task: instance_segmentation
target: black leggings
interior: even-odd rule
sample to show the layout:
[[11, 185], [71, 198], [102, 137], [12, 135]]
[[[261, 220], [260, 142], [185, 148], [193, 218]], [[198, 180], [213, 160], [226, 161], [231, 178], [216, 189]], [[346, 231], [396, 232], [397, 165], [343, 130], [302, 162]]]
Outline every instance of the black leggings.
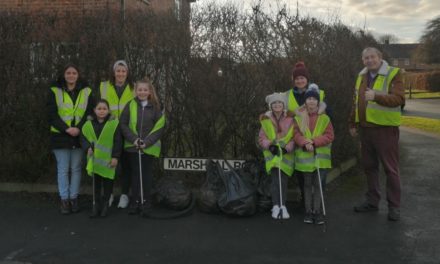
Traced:
[[101, 190], [103, 189], [104, 194], [102, 198], [103, 202], [108, 202], [113, 190], [113, 180], [111, 179], [105, 178], [97, 174], [95, 174], [95, 183], [94, 190], [95, 196], [98, 202], [101, 198]]
[[[141, 156], [142, 174], [143, 196], [144, 201], [150, 201], [150, 197], [151, 193], [153, 177], [152, 168], [153, 157], [149, 155], [143, 153]], [[139, 154], [137, 153], [128, 153], [131, 169], [131, 185], [132, 197], [134, 201], [139, 202], [141, 201], [141, 191], [140, 193], [141, 187], [140, 181]]]

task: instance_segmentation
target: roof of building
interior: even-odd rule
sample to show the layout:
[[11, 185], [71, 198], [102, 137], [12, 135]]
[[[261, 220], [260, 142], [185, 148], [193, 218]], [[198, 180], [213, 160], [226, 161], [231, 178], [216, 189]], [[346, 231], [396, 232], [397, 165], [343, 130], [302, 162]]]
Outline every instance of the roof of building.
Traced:
[[386, 53], [389, 57], [394, 58], [411, 58], [413, 54], [419, 45], [420, 44], [384, 44], [380, 46], [385, 54]]

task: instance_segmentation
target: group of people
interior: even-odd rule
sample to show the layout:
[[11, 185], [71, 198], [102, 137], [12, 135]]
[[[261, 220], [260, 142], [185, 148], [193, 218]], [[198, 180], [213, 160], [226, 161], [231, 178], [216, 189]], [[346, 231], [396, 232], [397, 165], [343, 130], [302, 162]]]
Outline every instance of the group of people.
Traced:
[[[60, 210], [62, 214], [76, 213], [80, 210], [78, 199], [84, 156], [87, 157], [86, 169], [88, 174], [93, 177], [93, 208], [91, 217], [105, 217], [112, 202], [113, 192], [113, 184], [116, 174], [121, 180], [121, 194], [118, 207], [123, 208], [129, 207], [129, 213], [148, 215], [151, 210], [152, 168], [153, 159], [160, 156], [161, 144], [160, 140], [165, 124], [165, 117], [162, 113], [159, 101], [154, 87], [150, 80], [144, 79], [132, 83], [128, 66], [124, 60], [118, 60], [113, 65], [109, 80], [100, 83], [99, 95], [94, 95], [92, 90], [82, 78], [78, 67], [72, 64], [66, 65], [57, 80], [51, 85], [47, 102], [48, 116], [51, 134], [51, 148], [56, 158], [58, 189], [61, 201]], [[131, 189], [131, 201], [128, 195]]]
[[[295, 174], [301, 193], [301, 202], [305, 209], [304, 222], [310, 224], [325, 224], [324, 192], [327, 172], [331, 167], [331, 144], [335, 137], [331, 120], [331, 110], [325, 102], [325, 93], [315, 84], [310, 82], [310, 75], [303, 62], [297, 62], [292, 73], [293, 88], [283, 93], [274, 93], [265, 97], [269, 110], [260, 116], [261, 128], [259, 134], [259, 144], [263, 152], [267, 173], [272, 176], [272, 219], [289, 219], [290, 215], [286, 207], [287, 183], [289, 177]], [[386, 190], [388, 206], [388, 220], [397, 222], [400, 218], [400, 202], [401, 190], [398, 159], [399, 155], [398, 145], [400, 118], [400, 106], [404, 104], [404, 91], [400, 69], [389, 65], [382, 57], [382, 53], [377, 48], [369, 47], [362, 50], [362, 61], [365, 67], [358, 75], [355, 86], [355, 96], [349, 122], [349, 131], [354, 138], [360, 130], [361, 154], [361, 163], [364, 168], [368, 186], [365, 201], [354, 207], [354, 211], [360, 213], [378, 211], [380, 198], [379, 169], [379, 161], [383, 166], [387, 179]]]
[[[58, 187], [61, 200], [60, 210], [62, 214], [79, 212], [78, 200], [83, 156], [87, 156], [86, 172], [93, 177], [93, 204], [92, 217], [106, 216], [113, 197], [113, 183], [116, 174], [121, 180], [121, 194], [118, 207], [123, 208], [129, 207], [129, 213], [148, 216], [151, 210], [152, 166], [153, 160], [160, 155], [161, 144], [160, 139], [164, 129], [165, 121], [154, 86], [147, 78], [132, 83], [128, 66], [124, 60], [118, 60], [113, 65], [110, 79], [100, 83], [98, 96], [94, 95], [91, 88], [81, 79], [79, 70], [73, 63], [66, 66], [56, 82], [51, 86], [47, 103], [51, 135], [51, 147], [56, 158]], [[269, 110], [260, 116], [259, 144], [263, 152], [266, 171], [272, 178], [272, 219], [290, 219], [286, 204], [288, 178], [295, 174], [301, 193], [301, 199], [305, 209], [304, 223], [325, 224], [324, 193], [327, 173], [331, 166], [331, 144], [335, 138], [331, 117], [331, 109], [325, 101], [325, 93], [315, 84], [310, 82], [310, 73], [303, 62], [297, 62], [292, 73], [293, 88], [285, 92], [269, 94], [266, 98]], [[395, 221], [400, 220], [400, 182], [398, 158], [398, 148], [400, 117], [400, 107], [404, 102], [404, 91], [399, 68], [389, 66], [378, 49], [369, 47], [362, 51], [362, 60], [365, 67], [359, 74], [355, 86], [355, 95], [349, 130], [353, 137], [360, 131], [361, 151], [361, 162], [364, 167], [368, 185], [365, 201], [354, 207], [355, 212], [378, 212], [380, 199], [379, 176], [379, 160], [383, 165], [387, 178], [388, 220]]]

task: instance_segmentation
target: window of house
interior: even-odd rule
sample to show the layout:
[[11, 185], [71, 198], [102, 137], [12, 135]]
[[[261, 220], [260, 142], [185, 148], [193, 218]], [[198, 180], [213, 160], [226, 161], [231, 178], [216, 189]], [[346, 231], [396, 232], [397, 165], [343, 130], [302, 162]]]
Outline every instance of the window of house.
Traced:
[[405, 59], [404, 62], [404, 63], [405, 66], [409, 66], [410, 64], [410, 60], [409, 59]]
[[393, 62], [392, 62], [394, 66], [398, 66], [399, 64], [399, 60], [397, 59], [393, 59]]

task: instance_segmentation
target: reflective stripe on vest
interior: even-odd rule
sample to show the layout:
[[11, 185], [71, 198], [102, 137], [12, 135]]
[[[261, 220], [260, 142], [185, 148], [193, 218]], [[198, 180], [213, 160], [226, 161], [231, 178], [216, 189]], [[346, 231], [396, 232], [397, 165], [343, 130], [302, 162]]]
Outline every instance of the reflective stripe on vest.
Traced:
[[[130, 115], [129, 126], [129, 127], [134, 134], [138, 135], [136, 128], [137, 128], [137, 113], [138, 103], [134, 100], [132, 100], [129, 104]], [[151, 155], [155, 157], [159, 157], [160, 156], [161, 146], [161, 141], [159, 140], [154, 143], [154, 144], [143, 150], [144, 153], [147, 154]], [[165, 126], [165, 117], [163, 114], [155, 124], [152, 129], [149, 133], [148, 136], [152, 134]], [[134, 145], [127, 141], [125, 141], [124, 146], [124, 148], [128, 148], [133, 146]]]
[[[66, 123], [67, 126], [71, 127], [73, 121], [73, 126], [76, 126], [81, 120], [86, 112], [88, 100], [91, 93], [91, 89], [87, 87], [80, 90], [77, 98], [75, 104], [73, 102], [71, 98], [66, 91], [57, 87], [50, 87], [55, 96], [57, 106], [58, 114], [62, 120]], [[51, 126], [51, 132], [60, 133], [55, 127]]]
[[[295, 151], [295, 169], [299, 171], [306, 172], [311, 172], [315, 171], [317, 167], [322, 168], [331, 168], [331, 144], [316, 148], [316, 157], [313, 152], [304, 151], [303, 148], [296, 147]], [[307, 139], [313, 139], [324, 134], [325, 131], [330, 122], [329, 116], [322, 114], [318, 116], [318, 117], [313, 133], [307, 128], [304, 135]], [[295, 118], [298, 124], [301, 124], [301, 116], [296, 116]]]
[[122, 111], [128, 102], [132, 100], [135, 96], [134, 91], [129, 85], [126, 85], [120, 99], [118, 96], [115, 87], [108, 81], [104, 81], [106, 82], [101, 82], [100, 87], [100, 92], [101, 98], [107, 100], [109, 103], [111, 113], [114, 118], [119, 119], [122, 112]]
[[273, 145], [277, 145], [280, 149], [280, 156], [274, 155], [268, 150], [264, 150], [263, 153], [265, 159], [265, 163], [266, 171], [269, 175], [272, 168], [280, 168], [286, 175], [290, 176], [293, 174], [294, 162], [294, 157], [293, 153], [287, 153], [283, 155], [280, 147], [285, 147], [292, 138], [293, 136], [293, 126], [289, 129], [287, 133], [282, 139], [276, 140], [276, 134], [274, 126], [270, 118], [261, 120], [261, 124], [264, 131], [267, 137], [272, 143]]
[[[373, 101], [368, 101], [366, 109], [366, 121], [379, 125], [388, 126], [399, 126], [401, 122], [401, 110], [400, 106], [394, 107], [388, 107], [382, 106]], [[399, 68], [393, 67], [388, 67], [387, 75], [382, 75], [378, 74], [376, 79], [374, 83], [373, 90], [378, 94], [383, 94], [385, 95], [389, 93], [389, 89], [391, 82], [396, 75], [399, 71]], [[360, 85], [363, 77], [362, 75], [358, 75], [356, 82], [356, 114], [355, 119], [357, 124], [359, 122], [358, 105], [359, 95], [358, 97]]]
[[[291, 89], [288, 93], [288, 109], [290, 112], [294, 112], [299, 106], [294, 95], [293, 89]], [[320, 89], [320, 99], [321, 103], [323, 101], [325, 97], [325, 93], [324, 91]]]
[[90, 143], [94, 145], [94, 153], [93, 158], [88, 156], [86, 169], [89, 175], [91, 176], [95, 173], [105, 178], [114, 179], [115, 175], [115, 168], [108, 167], [112, 157], [112, 153], [114, 137], [115, 132], [118, 125], [118, 120], [110, 120], [105, 123], [99, 138], [97, 138], [91, 121], [87, 121], [82, 128], [82, 132], [84, 136]]

